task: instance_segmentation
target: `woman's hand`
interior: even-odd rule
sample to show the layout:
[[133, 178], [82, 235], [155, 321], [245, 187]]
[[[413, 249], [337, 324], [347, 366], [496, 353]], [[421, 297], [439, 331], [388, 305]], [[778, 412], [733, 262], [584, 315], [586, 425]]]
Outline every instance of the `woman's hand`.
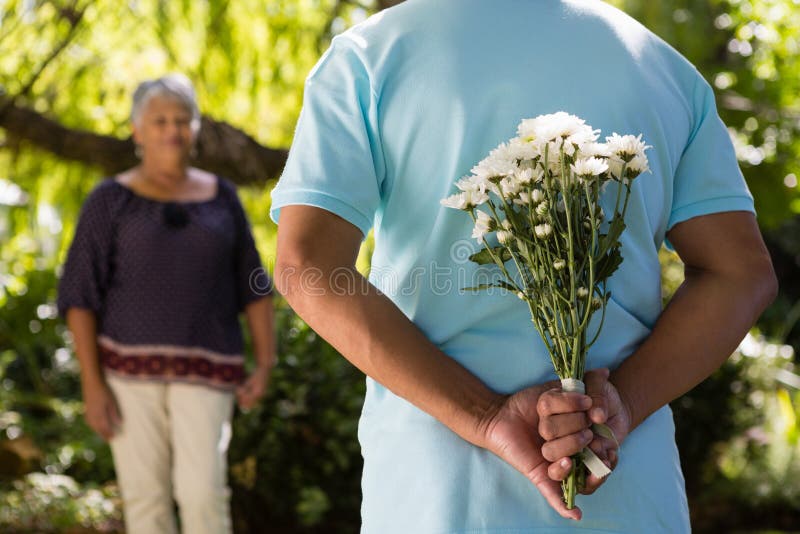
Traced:
[[250, 375], [242, 385], [237, 388], [236, 395], [240, 409], [245, 410], [253, 408], [264, 396], [267, 390], [272, 369], [272, 366], [258, 366]]
[[[568, 457], [578, 452], [588, 445], [592, 439], [592, 434], [589, 430], [582, 432], [573, 432], [556, 441], [546, 443], [539, 433], [540, 418], [536, 408], [542, 395], [558, 386], [558, 382], [550, 382], [527, 388], [506, 398], [486, 424], [486, 448], [526, 476], [537, 488], [553, 509], [563, 517], [576, 520], [581, 520], [581, 512], [579, 508], [568, 510], [562, 498], [561, 483], [547, 475], [551, 464], [542, 454], [543, 446], [547, 446], [549, 451], [557, 458]], [[584, 403], [579, 405], [587, 409], [591, 404], [589, 396], [573, 394]], [[548, 402], [555, 402], [554, 408], [559, 410], [563, 408], [559, 399], [551, 398]]]
[[122, 420], [119, 408], [113, 393], [105, 382], [102, 381], [92, 385], [84, 385], [82, 391], [84, 403], [84, 417], [89, 427], [99, 434], [104, 440], [109, 441], [117, 432]]
[[[608, 369], [599, 369], [588, 372], [584, 378], [587, 394], [593, 399], [588, 411], [582, 401], [586, 397], [580, 394], [563, 392], [560, 387], [549, 390], [540, 396], [537, 408], [540, 420], [539, 425], [539, 432], [546, 441], [542, 448], [542, 454], [551, 463], [548, 469], [548, 475], [554, 481], [560, 482], [568, 476], [572, 467], [572, 460], [567, 455], [563, 455], [558, 445], [562, 440], [574, 440], [594, 424], [606, 424], [613, 432], [617, 442], [598, 435], [593, 435], [590, 447], [606, 465], [613, 469], [618, 462], [618, 446], [630, 432], [631, 420], [630, 413], [613, 384], [608, 380], [609, 374]], [[587, 472], [585, 484], [580, 493], [589, 495], [595, 491], [606, 480]]]

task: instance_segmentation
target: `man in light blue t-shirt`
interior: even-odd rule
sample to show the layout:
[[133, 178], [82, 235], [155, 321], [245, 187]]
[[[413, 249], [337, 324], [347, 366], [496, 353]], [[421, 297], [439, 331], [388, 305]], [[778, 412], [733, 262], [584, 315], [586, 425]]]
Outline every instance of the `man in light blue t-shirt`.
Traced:
[[[362, 532], [431, 534], [553, 532], [561, 529], [627, 533], [689, 532], [688, 508], [668, 403], [704, 379], [726, 359], [775, 293], [774, 273], [755, 221], [752, 198], [740, 173], [729, 136], [717, 113], [712, 89], [689, 62], [634, 20], [602, 2], [583, 0], [411, 0], [377, 15], [337, 37], [307, 78], [303, 107], [286, 169], [272, 195], [272, 217], [279, 222], [276, 285], [300, 316], [368, 376], [367, 393], [358, 431], [364, 457]], [[612, 294], [601, 335], [588, 354], [587, 368], [598, 369], [587, 378], [590, 398], [553, 389], [551, 362], [522, 302], [507, 295], [469, 293], [459, 290], [486, 273], [466, 259], [478, 247], [469, 237], [472, 223], [464, 214], [439, 205], [457, 180], [499, 143], [513, 136], [520, 119], [558, 111], [576, 114], [608, 136], [613, 132], [643, 134], [652, 171], [635, 180], [622, 241], [623, 264], [608, 283]], [[578, 510], [567, 510], [560, 498], [561, 460], [594, 438], [584, 432], [590, 421], [607, 421], [624, 440], [619, 451], [600, 450], [615, 470], [605, 481], [591, 480]], [[667, 238], [686, 264], [686, 280], [667, 308], [662, 311], [658, 251]], [[374, 229], [375, 247], [368, 284], [353, 267], [360, 243], [370, 229]]]

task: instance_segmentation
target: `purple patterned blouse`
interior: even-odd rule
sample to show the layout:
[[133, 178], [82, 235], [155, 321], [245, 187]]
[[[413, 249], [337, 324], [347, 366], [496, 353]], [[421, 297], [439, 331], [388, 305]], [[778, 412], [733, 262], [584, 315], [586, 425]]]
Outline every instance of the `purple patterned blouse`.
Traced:
[[233, 184], [217, 176], [217, 194], [209, 200], [194, 202], [164, 202], [141, 196], [113, 179], [106, 179], [94, 189], [84, 203], [59, 285], [58, 310], [63, 317], [71, 307], [94, 310], [98, 323], [98, 342], [102, 363], [107, 372], [126, 378], [165, 381], [183, 381], [224, 389], [233, 389], [244, 377], [243, 339], [237, 315], [249, 303], [271, 293], [271, 282], [261, 264], [249, 225]]

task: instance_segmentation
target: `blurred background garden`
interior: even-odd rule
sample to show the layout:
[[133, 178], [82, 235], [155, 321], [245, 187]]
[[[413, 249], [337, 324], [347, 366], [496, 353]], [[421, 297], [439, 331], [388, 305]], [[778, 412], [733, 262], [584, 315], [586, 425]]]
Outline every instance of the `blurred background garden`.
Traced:
[[[128, 123], [131, 93], [137, 82], [175, 70], [193, 79], [204, 116], [195, 165], [226, 176], [238, 184], [263, 258], [270, 270], [274, 262], [275, 226], [268, 220], [269, 192], [281, 170], [301, 104], [304, 78], [333, 36], [396, 2], [371, 0], [0, 0], [0, 532], [122, 532], [121, 510], [108, 447], [84, 424], [77, 366], [65, 326], [55, 311], [56, 281], [84, 197], [102, 178], [136, 163]], [[800, 531], [800, 232], [800, 0], [612, 0], [690, 59], [715, 88], [720, 115], [729, 127], [780, 279], [780, 295], [730, 360], [712, 377], [673, 405], [695, 532]], [[320, 339], [278, 298], [279, 361], [267, 399], [254, 411], [236, 414], [229, 460], [235, 532], [345, 533], [358, 531], [361, 459], [355, 432], [364, 389], [363, 376]], [[675, 256], [662, 250], [665, 303], [682, 279], [682, 266]], [[369, 269], [369, 239], [361, 253], [360, 268]]]

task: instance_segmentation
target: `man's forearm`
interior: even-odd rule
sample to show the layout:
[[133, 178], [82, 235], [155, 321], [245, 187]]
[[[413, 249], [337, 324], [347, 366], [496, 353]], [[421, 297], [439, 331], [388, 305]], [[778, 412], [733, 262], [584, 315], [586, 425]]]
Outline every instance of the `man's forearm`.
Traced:
[[297, 313], [317, 332], [359, 369], [398, 395], [434, 417], [471, 443], [482, 446], [483, 429], [479, 426], [489, 418], [485, 416], [499, 405], [503, 397], [492, 392], [476, 377], [437, 348], [386, 296], [381, 294], [354, 269], [336, 269], [335, 276], [315, 266], [284, 266], [275, 272], [278, 288]]
[[633, 429], [652, 413], [689, 390], [713, 373], [733, 352], [762, 311], [774, 297], [774, 285], [766, 268], [755, 272], [721, 273], [688, 270], [686, 278], [658, 320], [651, 334], [638, 349], [609, 377], [630, 410]]

